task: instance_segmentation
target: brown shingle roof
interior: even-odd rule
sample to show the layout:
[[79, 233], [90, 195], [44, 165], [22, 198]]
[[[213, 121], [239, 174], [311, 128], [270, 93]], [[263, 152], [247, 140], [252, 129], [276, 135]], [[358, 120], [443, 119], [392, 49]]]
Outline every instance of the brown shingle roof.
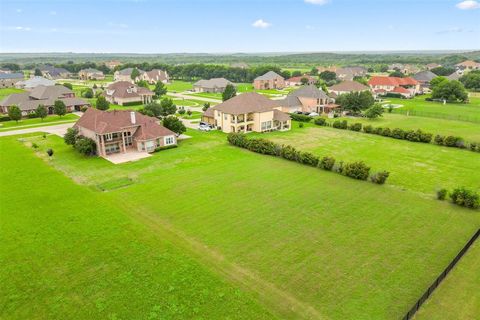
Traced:
[[348, 80], [332, 86], [328, 90], [335, 91], [340, 91], [355, 92], [369, 90], [369, 87], [362, 84], [356, 81], [350, 81]]
[[273, 116], [273, 120], [282, 121], [286, 121], [291, 119], [289, 115], [288, 114], [283, 112], [276, 109], [275, 108]]
[[30, 92], [30, 97], [36, 99], [56, 99], [66, 94], [71, 94], [74, 92], [73, 91], [61, 85], [49, 86], [40, 85], [36, 87]]
[[280, 105], [277, 101], [273, 101], [262, 95], [254, 92], [247, 92], [234, 97], [212, 108], [219, 110], [225, 113], [237, 115], [240, 114], [254, 112], [261, 112], [272, 111], [274, 107], [279, 107]]
[[[127, 81], [119, 81], [109, 85], [105, 93], [114, 97], [123, 98], [137, 97], [141, 95], [154, 95], [154, 93], [146, 88], [140, 87]], [[108, 94], [109, 91], [114, 91], [110, 94]]]
[[289, 94], [290, 95], [298, 97], [312, 98], [319, 99], [327, 99], [329, 98], [326, 93], [321, 90], [314, 85], [305, 85], [307, 86], [303, 86]]

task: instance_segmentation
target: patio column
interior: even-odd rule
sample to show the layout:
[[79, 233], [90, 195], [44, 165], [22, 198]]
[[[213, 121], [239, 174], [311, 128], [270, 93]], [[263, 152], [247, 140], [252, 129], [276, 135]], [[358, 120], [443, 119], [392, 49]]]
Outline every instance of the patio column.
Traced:
[[122, 132], [122, 139], [123, 149], [123, 153], [126, 153], [126, 149], [125, 138], [124, 132]]

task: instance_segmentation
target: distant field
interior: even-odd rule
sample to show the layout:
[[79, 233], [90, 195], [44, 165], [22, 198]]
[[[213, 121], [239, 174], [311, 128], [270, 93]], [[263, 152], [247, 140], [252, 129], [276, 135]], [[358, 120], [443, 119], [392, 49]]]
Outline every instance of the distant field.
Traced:
[[172, 80], [171, 83], [167, 84], [166, 86], [169, 92], [182, 92], [187, 90], [191, 90], [193, 87], [193, 83], [189, 82], [182, 81], [178, 80]]
[[[119, 205], [131, 219], [150, 232], [159, 233], [159, 240], [166, 233], [175, 235], [167, 238], [196, 257], [206, 266], [224, 279], [250, 292], [269, 310], [280, 318], [373, 319], [399, 319], [463, 245], [480, 223], [479, 212], [464, 209], [420, 195], [414, 191], [357, 181], [332, 173], [271, 157], [259, 155], [227, 145], [224, 134], [219, 132], [206, 133], [189, 130], [190, 139], [181, 142], [178, 148], [157, 153], [148, 159], [116, 166], [102, 159], [81, 157], [56, 136], [35, 140], [40, 146], [38, 154], [45, 159], [44, 150], [49, 147], [55, 150], [54, 158], [45, 162], [81, 184], [93, 188], [120, 185], [112, 178], [130, 182], [127, 186], [103, 193], [101, 197]], [[122, 251], [123, 242], [111, 237], [113, 242], [102, 240], [102, 246], [118, 244], [116, 257], [124, 259], [120, 264], [129, 266], [133, 263], [142, 270], [149, 267], [144, 254], [138, 261]], [[284, 135], [293, 137], [292, 141], [303, 138], [299, 130]], [[110, 255], [112, 250], [95, 249], [95, 255], [99, 252]], [[28, 154], [35, 151], [17, 144]], [[375, 141], [370, 148], [384, 148]], [[443, 148], [430, 146], [436, 153]], [[62, 289], [67, 284], [55, 282]], [[466, 151], [454, 150], [459, 156]], [[182, 294], [183, 287], [179, 287], [177, 293]], [[250, 319], [259, 317], [249, 314]]]

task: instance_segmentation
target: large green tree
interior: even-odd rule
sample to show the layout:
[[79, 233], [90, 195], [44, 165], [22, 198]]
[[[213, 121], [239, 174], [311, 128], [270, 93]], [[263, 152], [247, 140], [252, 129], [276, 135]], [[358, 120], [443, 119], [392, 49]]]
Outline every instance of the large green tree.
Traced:
[[39, 68], [35, 68], [34, 72], [34, 76], [42, 76], [42, 73], [40, 69]]
[[43, 104], [39, 104], [35, 111], [36, 116], [42, 120], [47, 117], [48, 113], [48, 111], [46, 107]]
[[319, 74], [320, 79], [321, 79], [327, 82], [336, 80], [336, 73], [331, 71], [324, 71]]
[[448, 82], [448, 79], [442, 76], [440, 76], [433, 78], [430, 82], [430, 88], [433, 90], [435, 87], [444, 82]]
[[174, 116], [169, 116], [164, 118], [162, 122], [163, 126], [174, 132], [178, 135], [179, 135], [185, 132], [186, 128], [184, 124], [183, 124], [181, 120]]
[[167, 93], [167, 88], [163, 82], [159, 81], [157, 81], [155, 85], [154, 92], [157, 99], [161, 98], [161, 97]]
[[228, 84], [225, 88], [224, 92], [222, 94], [222, 100], [225, 101], [230, 99], [236, 96], [236, 89], [234, 85], [230, 84]]
[[476, 71], [472, 71], [462, 76], [459, 80], [464, 86], [467, 89], [476, 91], [480, 91], [480, 70]]
[[468, 100], [468, 94], [464, 87], [462, 83], [456, 80], [448, 81], [449, 80], [441, 82], [432, 89], [432, 99], [438, 99], [445, 100], [449, 102], [458, 102], [456, 101], [467, 102]]
[[177, 109], [176, 105], [174, 104], [172, 99], [168, 98], [163, 98], [165, 99], [162, 99], [160, 104], [161, 106], [161, 116], [165, 117], [176, 113]]
[[66, 133], [64, 135], [64, 142], [68, 145], [74, 145], [76, 141], [78, 133], [78, 130], [75, 128], [68, 128]]
[[162, 115], [162, 111], [163, 109], [160, 103], [153, 102], [146, 105], [145, 106], [140, 112], [143, 114], [153, 117], [159, 117]]
[[15, 105], [13, 105], [9, 107], [8, 111], [8, 115], [12, 121], [13, 120], [17, 122], [16, 123], [22, 118], [22, 113], [19, 107]]
[[379, 117], [380, 117], [383, 115], [384, 109], [380, 104], [376, 103], [375, 104], [364, 111], [363, 114], [366, 118], [373, 119]]
[[361, 112], [363, 110], [370, 108], [374, 103], [374, 99], [372, 95], [369, 91], [363, 91], [361, 92], [354, 92], [340, 95], [336, 100], [336, 101], [344, 110], [348, 110], [357, 113]]
[[132, 80], [134, 80], [138, 77], [140, 76], [140, 72], [137, 68], [133, 68], [133, 69], [130, 76]]
[[54, 110], [55, 114], [56, 114], [61, 117], [62, 116], [66, 114], [67, 110], [66, 106], [64, 102], [60, 100], [56, 100], [54, 103]]
[[96, 105], [95, 103], [97, 109], [102, 110], [104, 111], [109, 109], [110, 105], [110, 104], [106, 99], [104, 96], [99, 96], [96, 101]]

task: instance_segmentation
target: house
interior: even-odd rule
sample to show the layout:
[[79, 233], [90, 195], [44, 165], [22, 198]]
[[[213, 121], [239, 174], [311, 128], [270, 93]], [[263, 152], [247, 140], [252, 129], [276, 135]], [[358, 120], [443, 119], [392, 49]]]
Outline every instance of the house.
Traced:
[[442, 66], [442, 65], [435, 63], [430, 63], [426, 65], [427, 70], [431, 70]]
[[285, 79], [274, 71], [269, 71], [263, 75], [256, 78], [255, 78], [253, 83], [254, 89], [258, 90], [263, 89], [281, 89], [285, 88]]
[[375, 76], [368, 81], [369, 85], [375, 95], [383, 95], [389, 93], [396, 93], [408, 98], [412, 97], [420, 92], [420, 83], [416, 80], [410, 77], [401, 78], [397, 77]]
[[49, 114], [54, 114], [54, 104], [58, 99], [66, 104], [67, 112], [79, 111], [84, 107], [90, 106], [89, 102], [75, 97], [75, 93], [71, 90], [63, 86], [58, 85], [54, 86], [48, 86], [38, 85], [29, 92], [16, 93], [8, 96], [2, 101], [0, 103], [0, 109], [2, 113], [8, 113], [10, 107], [14, 105], [18, 106], [24, 116], [34, 112], [39, 105], [44, 105], [47, 109]]
[[206, 80], [200, 80], [193, 84], [193, 90], [196, 92], [205, 92], [218, 93], [222, 93], [224, 92], [227, 85], [233, 85], [233, 83], [228, 80], [224, 78], [212, 78], [214, 79]]
[[404, 70], [404, 65], [399, 63], [393, 63], [388, 66], [388, 71], [392, 71], [390, 72], [396, 71], [400, 71]]
[[78, 72], [78, 75], [80, 79], [85, 80], [101, 80], [105, 79], [105, 76], [102, 71], [96, 69], [90, 68], [86, 68], [88, 69], [83, 69]]
[[159, 81], [165, 84], [170, 82], [169, 81], [169, 77], [167, 72], [159, 69], [152, 69], [154, 70], [143, 72], [138, 79], [146, 81], [150, 84], [154, 84], [158, 82]]
[[446, 77], [449, 80], [459, 80], [462, 75], [461, 73], [457, 72], [453, 72], [453, 73]]
[[472, 60], [467, 60], [465, 61], [464, 61], [455, 65], [456, 69], [458, 70], [467, 71], [480, 70], [480, 63]]
[[234, 97], [222, 103], [208, 109], [202, 116], [202, 121], [206, 122], [218, 129], [226, 133], [235, 132], [265, 132], [277, 130], [290, 130], [291, 124], [291, 120], [289, 115], [281, 111], [281, 107], [278, 101], [268, 99], [263, 95], [253, 92], [248, 92]]
[[53, 80], [56, 79], [66, 79], [71, 77], [72, 73], [67, 70], [63, 68], [58, 68], [51, 65], [46, 65], [39, 67], [40, 72], [41, 71], [43, 77]]
[[16, 82], [15, 87], [20, 89], [31, 90], [38, 86], [53, 86], [55, 85], [55, 81], [47, 79], [43, 77], [39, 76], [35, 76], [27, 80]]
[[7, 88], [14, 87], [16, 83], [24, 79], [24, 74], [22, 73], [0, 73], [0, 88]]
[[337, 67], [335, 66], [330, 66], [326, 67], [322, 66], [318, 66], [320, 67], [317, 67], [318, 73], [321, 73], [325, 71], [335, 72], [337, 71]]
[[277, 100], [280, 106], [280, 110], [287, 113], [299, 112], [307, 112], [328, 113], [339, 106], [334, 104], [334, 100], [327, 95], [326, 93], [319, 89], [314, 85], [307, 85], [300, 88], [288, 94], [285, 99]]
[[[127, 81], [131, 83], [137, 82], [141, 78], [137, 77], [134, 79], [131, 78], [131, 75], [134, 69], [135, 68], [127, 68], [125, 69], [119, 70], [114, 73], [114, 81]], [[138, 69], [137, 70], [139, 71], [140, 75], [141, 75], [146, 72], [145, 71]]]
[[108, 61], [104, 63], [108, 68], [112, 70], [117, 67], [123, 64], [120, 61], [116, 60], [111, 60], [113, 61]]
[[424, 92], [429, 91], [430, 85], [430, 81], [438, 76], [432, 72], [428, 70], [424, 71], [422, 71], [417, 73], [412, 76], [412, 78], [419, 82], [421, 91]]
[[248, 69], [249, 67], [249, 65], [243, 62], [237, 62], [239, 63], [235, 63], [231, 64], [232, 69], [233, 68]]
[[75, 124], [74, 127], [78, 130], [78, 134], [94, 140], [97, 145], [97, 151], [99, 156], [104, 157], [114, 153], [141, 152], [149, 153], [154, 152], [156, 148], [177, 145], [176, 134], [170, 130], [160, 125], [158, 119], [143, 115], [139, 112], [126, 110], [103, 111], [89, 107], [86, 111]]
[[153, 100], [154, 93], [148, 89], [136, 85], [128, 81], [119, 81], [109, 85], [106, 89], [103, 94], [105, 96], [106, 100], [113, 104], [121, 105], [142, 104], [146, 104], [152, 102]]
[[[286, 86], [292, 87], [293, 86], [298, 86], [308, 84], [315, 84], [317, 81], [317, 79], [309, 75], [304, 75], [300, 76], [292, 77], [286, 80], [285, 81]], [[302, 79], [306, 79], [306, 83], [302, 83]]]
[[335, 74], [336, 72], [337, 79], [342, 80], [352, 80], [356, 77], [362, 77], [366, 76], [367, 72], [367, 69], [363, 67], [359, 66], [353, 66], [351, 67], [345, 67], [336, 69]]
[[328, 88], [329, 93], [333, 94], [334, 97], [338, 96], [342, 94], [350, 93], [355, 92], [370, 91], [370, 87], [356, 81], [346, 80], [332, 86]]

